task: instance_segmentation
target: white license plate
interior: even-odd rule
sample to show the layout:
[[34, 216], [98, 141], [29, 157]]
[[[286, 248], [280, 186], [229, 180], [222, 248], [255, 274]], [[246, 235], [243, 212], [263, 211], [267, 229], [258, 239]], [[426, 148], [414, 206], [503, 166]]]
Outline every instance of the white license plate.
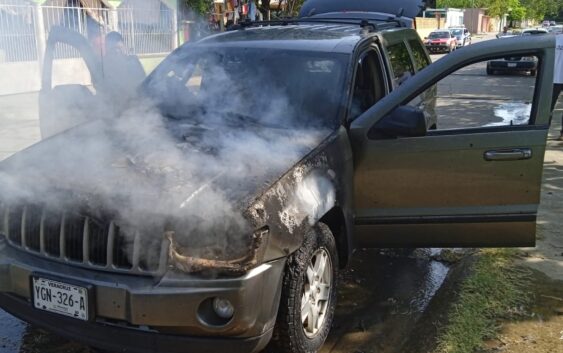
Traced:
[[88, 292], [87, 288], [82, 287], [48, 279], [37, 277], [33, 277], [33, 300], [35, 308], [75, 318], [87, 321], [89, 317], [88, 308]]
[[517, 64], [515, 63], [508, 63], [507, 66], [513, 68], [513, 67], [517, 67]]

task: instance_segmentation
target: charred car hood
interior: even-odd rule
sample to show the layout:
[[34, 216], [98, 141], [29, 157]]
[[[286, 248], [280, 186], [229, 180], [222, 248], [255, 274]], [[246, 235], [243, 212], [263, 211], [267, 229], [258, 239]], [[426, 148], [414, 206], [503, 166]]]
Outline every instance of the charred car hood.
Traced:
[[46, 204], [52, 207], [68, 209], [84, 209], [101, 217], [107, 212], [122, 219], [142, 223], [148, 215], [187, 219], [225, 218], [235, 214], [239, 215], [250, 203], [317, 146], [330, 134], [330, 130], [309, 129], [293, 130], [268, 128], [252, 125], [234, 127], [167, 121], [162, 119], [132, 116], [116, 120], [99, 120], [79, 126], [40, 142], [0, 163], [1, 198], [9, 204], [18, 203]]

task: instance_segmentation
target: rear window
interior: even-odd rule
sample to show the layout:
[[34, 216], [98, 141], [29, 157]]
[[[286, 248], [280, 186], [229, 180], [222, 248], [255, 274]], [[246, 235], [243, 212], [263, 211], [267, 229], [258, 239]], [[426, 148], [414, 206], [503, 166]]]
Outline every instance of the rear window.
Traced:
[[414, 61], [417, 71], [419, 71], [429, 65], [430, 63], [429, 59], [423, 46], [420, 41], [416, 40], [410, 40], [409, 43], [414, 59]]
[[393, 70], [395, 82], [399, 85], [402, 83], [412, 75], [414, 74], [414, 69], [413, 64], [407, 48], [405, 43], [400, 43], [387, 47], [387, 51], [389, 55], [389, 59]]

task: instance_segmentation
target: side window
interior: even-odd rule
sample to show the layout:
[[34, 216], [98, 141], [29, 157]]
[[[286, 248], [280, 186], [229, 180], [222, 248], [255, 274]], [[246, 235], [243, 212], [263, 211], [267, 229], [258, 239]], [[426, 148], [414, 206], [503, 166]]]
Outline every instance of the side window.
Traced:
[[400, 43], [398, 44], [392, 45], [387, 48], [391, 65], [394, 73], [395, 82], [399, 85], [401, 84], [412, 75], [414, 75], [414, 70], [408, 50], [404, 43]]
[[420, 41], [416, 40], [410, 40], [409, 43], [414, 59], [415, 65], [418, 72], [430, 64], [430, 62], [425, 50]]
[[[501, 57], [475, 63], [464, 67], [448, 75], [437, 83], [437, 94], [430, 96], [424, 93], [408, 104], [424, 109], [427, 120], [427, 127], [432, 127], [439, 130], [472, 129], [519, 125], [529, 125], [535, 93], [536, 76], [540, 63], [537, 56], [531, 55]], [[424, 104], [415, 104], [422, 100]]]
[[382, 67], [379, 55], [375, 50], [370, 50], [362, 55], [358, 61], [356, 68], [350, 113], [350, 117], [352, 120], [367, 110], [386, 94]]

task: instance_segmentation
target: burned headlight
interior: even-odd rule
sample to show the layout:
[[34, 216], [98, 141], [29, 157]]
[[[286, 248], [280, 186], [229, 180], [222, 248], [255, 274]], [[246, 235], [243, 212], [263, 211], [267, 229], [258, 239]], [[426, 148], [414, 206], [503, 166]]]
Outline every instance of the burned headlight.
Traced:
[[[175, 231], [168, 231], [164, 234], [170, 243], [169, 250], [169, 263], [176, 269], [181, 271], [190, 273], [211, 271], [220, 273], [241, 274], [246, 272], [260, 264], [264, 254], [264, 246], [269, 232], [267, 228], [262, 228], [253, 232], [252, 237], [248, 237], [248, 241], [242, 242], [237, 241], [237, 247], [228, 247], [228, 241], [221, 245], [209, 248], [202, 248], [199, 246], [190, 246], [189, 242], [185, 242]], [[200, 234], [200, 236], [205, 236], [205, 234]]]

